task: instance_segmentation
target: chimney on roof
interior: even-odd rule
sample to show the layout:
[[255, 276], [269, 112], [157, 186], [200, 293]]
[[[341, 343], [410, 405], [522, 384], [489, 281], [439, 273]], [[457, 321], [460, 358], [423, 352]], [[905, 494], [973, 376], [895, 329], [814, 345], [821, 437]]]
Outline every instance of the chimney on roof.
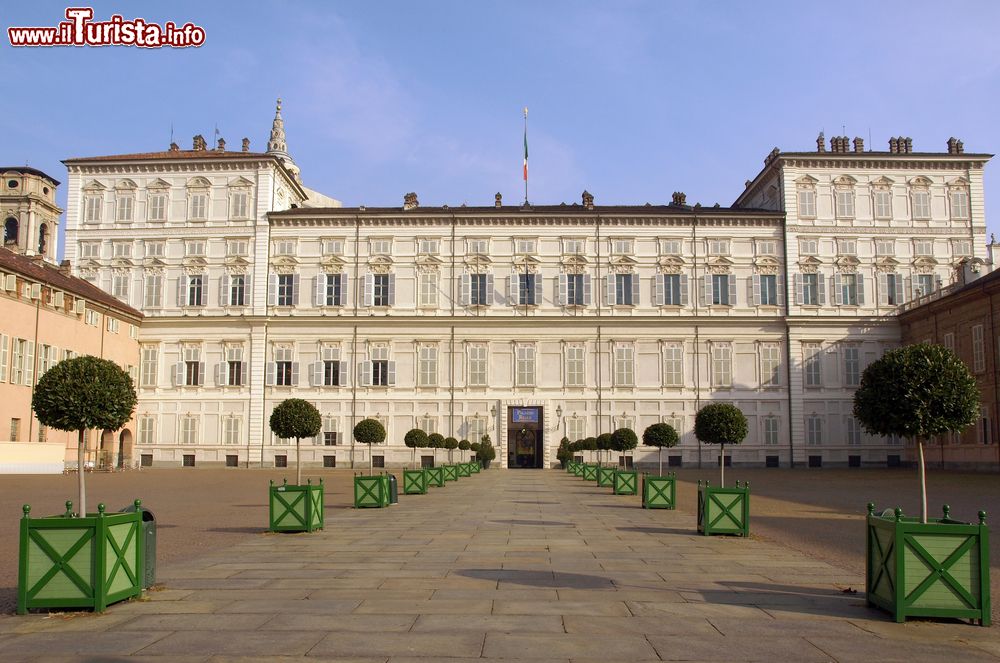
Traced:
[[411, 210], [419, 207], [419, 204], [417, 195], [415, 192], [412, 192], [404, 194], [404, 201], [403, 210]]
[[956, 143], [956, 153], [959, 154], [964, 154], [964, 144], [962, 140], [957, 140]]
[[495, 195], [495, 207], [497, 208], [501, 208], [502, 206], [502, 195], [499, 191]]
[[584, 206], [589, 210], [594, 210], [594, 196], [585, 190], [582, 194], [582, 202]]
[[824, 132], [821, 131], [818, 136], [816, 140], [817, 148], [817, 152], [822, 153], [826, 151], [825, 142], [825, 137]]
[[686, 194], [683, 192], [673, 192], [672, 196], [672, 200], [670, 206], [678, 207], [686, 205]]
[[179, 147], [177, 143], [175, 142], [171, 142], [169, 146], [169, 151], [172, 152], [177, 152], [179, 151]]
[[207, 144], [205, 139], [201, 134], [194, 136], [193, 141], [193, 149], [196, 151], [205, 151], [207, 148]]
[[780, 153], [779, 147], [774, 147], [772, 150], [764, 160], [765, 166], [769, 165], [777, 158]]
[[249, 152], [250, 144], [250, 139], [245, 137], [242, 140], [242, 152]]
[[892, 136], [889, 140], [889, 149], [890, 153], [898, 153], [899, 151], [898, 139]]
[[864, 139], [860, 137], [855, 137], [853, 143], [855, 152], [860, 153], [864, 152]]
[[67, 259], [62, 260], [58, 267], [58, 271], [62, 274], [67, 276], [71, 276], [71, 262]]
[[216, 149], [219, 151], [225, 151], [225, 149], [226, 141], [221, 136], [219, 139], [218, 137], [217, 145]]
[[912, 153], [912, 137], [906, 137], [903, 139], [904, 143], [905, 153]]

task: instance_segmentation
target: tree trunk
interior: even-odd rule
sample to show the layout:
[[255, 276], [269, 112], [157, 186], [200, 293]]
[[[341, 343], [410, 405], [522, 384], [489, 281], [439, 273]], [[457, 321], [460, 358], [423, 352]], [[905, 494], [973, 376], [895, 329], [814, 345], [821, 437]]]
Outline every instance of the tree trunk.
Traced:
[[373, 468], [372, 447], [370, 443], [368, 444], [369, 450], [369, 476], [373, 476]]
[[658, 471], [659, 476], [663, 476], [662, 469], [662, 447], [660, 447], [658, 453], [659, 468]]
[[416, 463], [415, 458], [416, 448], [415, 446], [412, 450], [412, 459], [411, 464], [414, 470], [415, 468], [416, 470]]
[[724, 478], [725, 470], [725, 457], [724, 444], [720, 445], [721, 450], [720, 463], [720, 469], [721, 473], [720, 480], [720, 487], [723, 488], [725, 487], [725, 482]]
[[300, 442], [300, 438], [296, 437], [296, 467], [297, 465], [296, 484], [301, 485], [302, 474], [301, 465]]
[[85, 447], [84, 438], [85, 432], [83, 428], [78, 431], [78, 516], [83, 518], [86, 514], [85, 470]]
[[918, 448], [918, 461], [921, 491], [921, 523], [927, 524], [927, 503], [926, 478], [924, 452], [922, 443], [922, 439], [918, 436], [916, 439]]

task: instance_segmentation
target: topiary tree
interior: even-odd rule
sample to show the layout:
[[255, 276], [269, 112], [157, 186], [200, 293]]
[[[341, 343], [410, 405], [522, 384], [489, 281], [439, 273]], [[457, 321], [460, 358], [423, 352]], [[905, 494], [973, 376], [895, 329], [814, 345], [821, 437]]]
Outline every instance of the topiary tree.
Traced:
[[317, 408], [311, 403], [303, 399], [291, 398], [283, 401], [276, 406], [272, 412], [269, 421], [270, 428], [275, 435], [282, 439], [295, 438], [296, 444], [296, 484], [301, 484], [302, 475], [301, 470], [300, 439], [304, 437], [313, 437], [319, 434], [322, 427], [322, 418]]
[[659, 467], [658, 472], [662, 477], [662, 449], [675, 447], [679, 442], [679, 438], [677, 432], [671, 425], [664, 423], [656, 423], [646, 428], [642, 436], [643, 445], [658, 448], [658, 459]]
[[564, 436], [561, 440], [556, 455], [557, 459], [560, 463], [562, 468], [565, 469], [567, 465], [573, 458], [572, 452], [570, 448], [571, 446], [570, 440]]
[[980, 393], [975, 380], [968, 368], [953, 352], [941, 346], [928, 344], [915, 344], [890, 351], [866, 368], [854, 397], [853, 414], [869, 434], [883, 436], [898, 435], [916, 442], [921, 490], [921, 522], [927, 523], [926, 479], [923, 446], [924, 438], [949, 432], [960, 432], [975, 421], [980, 411]]
[[84, 435], [87, 429], [117, 430], [123, 427], [130, 419], [137, 403], [137, 397], [131, 377], [114, 362], [92, 356], [83, 356], [61, 361], [46, 372], [37, 382], [32, 399], [32, 409], [41, 424], [61, 431], [78, 431], [78, 507], [80, 516], [86, 516], [85, 465]]
[[[581, 447], [581, 451], [598, 451], [600, 447], [599, 448], [598, 437], [589, 437], [584, 439]], [[600, 460], [599, 455], [597, 460]]]
[[[471, 447], [470, 441], [466, 439], [459, 440], [458, 447], [462, 452], [469, 451]], [[465, 462], [464, 457], [464, 452], [462, 455], [462, 462]]]
[[415, 468], [416, 466], [415, 455], [417, 448], [424, 448], [428, 446], [429, 442], [428, 435], [421, 429], [415, 428], [408, 431], [404, 437], [404, 445], [412, 449], [412, 463]]
[[458, 448], [459, 442], [456, 438], [450, 436], [444, 439], [444, 448], [448, 450], [448, 462], [452, 464], [453, 458], [453, 451]]
[[445, 437], [438, 433], [432, 433], [428, 435], [428, 447], [433, 449], [433, 457], [434, 463], [436, 466], [436, 450], [444, 448]]
[[598, 464], [601, 464], [602, 456], [602, 452], [608, 452], [609, 459], [610, 461], [610, 453], [614, 448], [614, 444], [612, 434], [608, 433], [602, 433], [595, 438], [595, 445], [593, 448], [597, 450]]
[[490, 462], [496, 458], [496, 450], [492, 445], [490, 436], [486, 434], [481, 437], [480, 449], [477, 453], [477, 458], [482, 461], [484, 469], [488, 469]]
[[638, 439], [635, 433], [632, 429], [623, 427], [612, 433], [612, 448], [617, 451], [622, 453], [634, 450], [638, 443]]
[[481, 442], [472, 442], [470, 445], [470, 449], [476, 456], [476, 460], [478, 461], [480, 460], [479, 455], [481, 447]]
[[696, 415], [695, 426], [695, 433], [698, 440], [704, 443], [719, 444], [721, 449], [720, 466], [721, 473], [720, 484], [724, 488], [725, 444], [739, 445], [746, 436], [748, 431], [748, 426], [746, 418], [736, 406], [726, 403], [712, 403], [700, 409]]
[[374, 444], [380, 444], [386, 439], [386, 431], [383, 425], [377, 420], [368, 418], [363, 420], [356, 424], [353, 430], [354, 439], [359, 442], [368, 445], [369, 449], [369, 474], [373, 474], [373, 463], [371, 446]]

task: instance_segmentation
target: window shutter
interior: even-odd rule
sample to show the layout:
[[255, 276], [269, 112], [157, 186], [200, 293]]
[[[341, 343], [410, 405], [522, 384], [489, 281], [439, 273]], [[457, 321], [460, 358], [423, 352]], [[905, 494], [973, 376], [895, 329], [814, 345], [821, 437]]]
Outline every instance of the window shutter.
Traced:
[[533, 304], [541, 306], [543, 302], [543, 280], [540, 274], [535, 274], [533, 283], [534, 287], [534, 297]]
[[219, 305], [223, 307], [230, 305], [229, 294], [230, 275], [227, 273], [220, 278], [219, 299]]
[[858, 273], [857, 276], [857, 301], [858, 305], [865, 305], [865, 293], [864, 278], [862, 274]]
[[183, 386], [185, 382], [185, 364], [183, 361], [175, 364], [174, 368], [173, 383], [175, 387], [179, 386]]
[[616, 275], [610, 274], [605, 277], [605, 301], [607, 306], [614, 306], [616, 303], [616, 296], [615, 287]]
[[753, 306], [761, 306], [761, 278], [759, 274], [753, 274], [751, 281], [751, 301]]
[[903, 299], [903, 280], [901, 276], [897, 274], [895, 286], [896, 294], [896, 299], [897, 303], [902, 303]]
[[471, 275], [466, 273], [460, 276], [459, 306], [469, 306], [471, 302]]
[[322, 386], [324, 381], [324, 362], [320, 361], [310, 363], [310, 380], [309, 382], [310, 386]]
[[835, 305], [843, 305], [842, 281], [841, 274], [834, 274], [833, 281], [833, 299]]
[[224, 362], [218, 362], [215, 366], [215, 382], [216, 386], [226, 386], [227, 370], [227, 363], [223, 361]]
[[364, 361], [359, 364], [361, 379], [361, 386], [371, 386], [372, 376], [372, 363], [369, 361]]
[[396, 383], [396, 361], [388, 361], [388, 367], [387, 384], [390, 386], [394, 386]]
[[793, 284], [794, 288], [794, 293], [793, 293], [795, 304], [801, 306], [803, 303], [803, 275], [797, 272], [794, 276], [794, 280]]
[[206, 372], [205, 362], [201, 361], [203, 362], [199, 362], [198, 382], [198, 386], [201, 386], [205, 384], [205, 370]]
[[687, 306], [689, 302], [689, 280], [687, 274], [680, 274], [680, 306]]
[[369, 273], [365, 275], [363, 297], [363, 305], [367, 307], [372, 307], [374, 303], [374, 274]]
[[348, 276], [346, 272], [342, 272], [340, 275], [340, 298], [337, 304], [341, 306], [347, 306], [349, 293], [348, 286]]
[[736, 282], [737, 280], [735, 275], [728, 275], [727, 279], [728, 283], [729, 299], [729, 306], [737, 306], [737, 289]]
[[348, 383], [348, 361], [339, 361], [339, 369], [338, 382], [337, 386], [346, 386]]
[[917, 293], [915, 292], [916, 286], [912, 277], [905, 277], [905, 291], [907, 294], [907, 302], [915, 298]]
[[784, 306], [784, 301], [785, 299], [783, 275], [777, 275], [775, 280], [776, 286], [776, 301], [778, 306]]
[[314, 296], [313, 305], [317, 307], [325, 306], [327, 303], [326, 298], [327, 274], [321, 273], [314, 277]]
[[818, 295], [818, 300], [819, 305], [826, 305], [826, 281], [823, 277], [821, 273], [817, 273]]
[[508, 305], [513, 306], [519, 304], [518, 274], [516, 272], [512, 272], [508, 278]]
[[639, 306], [640, 302], [640, 279], [638, 274], [631, 274], [631, 304], [634, 306]]
[[879, 291], [878, 296], [878, 305], [888, 305], [888, 275], [885, 273], [878, 273], [878, 287]]
[[268, 273], [267, 306], [275, 306], [277, 303], [278, 277], [277, 273]]
[[252, 277], [250, 273], [244, 274], [244, 305], [253, 305]]
[[176, 279], [177, 295], [177, 306], [182, 307], [186, 304], [187, 279], [187, 275], [184, 275]]
[[202, 286], [197, 304], [199, 306], [206, 306], [209, 300], [210, 280], [206, 272], [202, 276]]
[[248, 369], [248, 362], [243, 361], [240, 363], [241, 369], [240, 381], [238, 386], [242, 386], [246, 385], [249, 378]]
[[585, 306], [590, 306], [592, 303], [592, 278], [590, 274], [583, 274], [583, 301]]
[[704, 306], [710, 299], [706, 298], [706, 282], [709, 281], [708, 277], [697, 277], [697, 283], [696, 287], [698, 295], [698, 299], [699, 305]]
[[557, 278], [557, 306], [566, 306], [568, 302], [568, 297], [567, 290], [568, 292], [567, 274], [560, 274]]
[[661, 306], [665, 305], [665, 283], [666, 275], [662, 274], [656, 274], [653, 278], [653, 302], [654, 306]]
[[299, 376], [299, 362], [292, 362], [292, 369], [291, 384], [294, 386], [298, 386]]
[[388, 278], [389, 283], [388, 287], [389, 291], [388, 295], [389, 305], [390, 307], [395, 305], [395, 274], [390, 274]]
[[276, 363], [272, 361], [266, 363], [265, 385], [271, 386], [275, 384], [276, 368]]
[[293, 274], [292, 297], [292, 306], [299, 306], [300, 281], [300, 274]]

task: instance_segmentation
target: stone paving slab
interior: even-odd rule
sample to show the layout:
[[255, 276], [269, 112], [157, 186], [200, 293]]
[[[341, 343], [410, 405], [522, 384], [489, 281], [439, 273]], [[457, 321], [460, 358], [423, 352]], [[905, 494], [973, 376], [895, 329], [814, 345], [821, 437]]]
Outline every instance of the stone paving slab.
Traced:
[[330, 509], [324, 531], [292, 535], [259, 534], [234, 546], [160, 567], [161, 587], [139, 600], [113, 605], [103, 616], [84, 613], [0, 617], [0, 660], [157, 660], [211, 662], [325, 660], [395, 663], [405, 661], [636, 661], [659, 660], [724, 661], [881, 661], [1000, 660], [1000, 631], [956, 623], [916, 621], [901, 625], [865, 605], [863, 593], [843, 593], [849, 586], [863, 591], [863, 577], [762, 540], [696, 535], [694, 517], [681, 511], [641, 510], [637, 498], [617, 496], [560, 472], [483, 472], [422, 496], [402, 496], [400, 505], [378, 510]]

